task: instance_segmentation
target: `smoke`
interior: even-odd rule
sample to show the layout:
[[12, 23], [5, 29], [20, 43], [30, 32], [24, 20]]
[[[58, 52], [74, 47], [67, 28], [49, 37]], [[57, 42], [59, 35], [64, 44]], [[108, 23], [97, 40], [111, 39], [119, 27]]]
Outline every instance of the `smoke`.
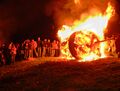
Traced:
[[41, 11], [43, 3], [42, 0], [1, 0], [0, 3], [0, 41], [4, 41], [6, 42], [17, 40], [16, 36], [17, 37], [20, 37], [20, 39], [24, 37], [25, 36], [21, 36], [20, 33], [23, 34], [27, 32], [29, 33], [30, 31], [28, 30], [32, 29], [30, 30], [34, 29], [35, 23], [37, 27], [38, 22], [42, 16]]
[[8, 42], [13, 34], [15, 33], [17, 25], [17, 20], [15, 16], [15, 7], [12, 3], [12, 2], [5, 1], [1, 1], [0, 4], [0, 43], [3, 42]]
[[53, 17], [54, 21], [57, 26], [60, 26], [64, 24], [70, 25], [76, 20], [84, 18], [87, 16], [89, 16], [92, 12], [93, 14], [97, 12], [95, 11], [99, 11], [103, 13], [104, 13], [107, 7], [108, 3], [109, 2], [113, 3], [116, 1], [114, 0], [53, 0], [46, 5], [46, 9], [45, 11], [46, 15], [51, 16]]
[[[17, 23], [15, 18], [11, 17], [8, 15], [7, 17], [9, 18], [6, 18], [6, 16], [2, 17], [0, 17], [0, 41], [6, 42], [10, 41], [10, 36], [11, 38], [12, 34], [13, 36], [16, 30], [17, 24], [16, 26]], [[7, 14], [2, 14], [5, 15]], [[0, 13], [1, 13], [1, 12], [0, 11]], [[1, 14], [1, 16], [2, 16], [2, 15]]]

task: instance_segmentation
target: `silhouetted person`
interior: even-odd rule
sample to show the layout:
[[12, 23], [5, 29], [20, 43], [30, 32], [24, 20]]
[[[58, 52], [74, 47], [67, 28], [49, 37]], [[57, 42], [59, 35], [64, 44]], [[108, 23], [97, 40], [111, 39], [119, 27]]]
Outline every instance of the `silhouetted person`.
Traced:
[[33, 58], [34, 56], [37, 57], [38, 57], [38, 54], [36, 50], [37, 48], [37, 43], [33, 38], [31, 41], [31, 46]]
[[15, 62], [17, 49], [13, 43], [10, 50], [11, 59], [11, 63], [14, 63]]
[[120, 36], [118, 36], [115, 42], [116, 46], [116, 54], [117, 52], [119, 59], [120, 57], [120, 41], [119, 43], [120, 39]]
[[46, 55], [47, 43], [47, 39], [44, 39], [43, 44], [42, 42], [43, 48], [42, 56], [45, 57]]
[[10, 56], [10, 51], [6, 45], [4, 43], [2, 46], [2, 51], [3, 57], [2, 57], [4, 61], [5, 59], [6, 64], [10, 64], [11, 63]]
[[27, 59], [29, 58], [29, 44], [30, 40], [28, 39], [24, 41], [24, 58]]
[[40, 37], [38, 37], [37, 42], [37, 47], [38, 57], [41, 57], [42, 55], [42, 39], [41, 41]]

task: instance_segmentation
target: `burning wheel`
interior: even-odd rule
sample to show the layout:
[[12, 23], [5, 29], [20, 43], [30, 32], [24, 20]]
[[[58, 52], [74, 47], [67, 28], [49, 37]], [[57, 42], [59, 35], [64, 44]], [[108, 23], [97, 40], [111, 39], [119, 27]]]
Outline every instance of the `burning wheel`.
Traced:
[[70, 36], [69, 41], [69, 48], [71, 54], [73, 54], [71, 55], [77, 59], [83, 59], [85, 57], [90, 55], [90, 53], [93, 53], [91, 52], [98, 54], [99, 52], [99, 40], [97, 36], [92, 32], [88, 31], [77, 31], [79, 32], [75, 32]]

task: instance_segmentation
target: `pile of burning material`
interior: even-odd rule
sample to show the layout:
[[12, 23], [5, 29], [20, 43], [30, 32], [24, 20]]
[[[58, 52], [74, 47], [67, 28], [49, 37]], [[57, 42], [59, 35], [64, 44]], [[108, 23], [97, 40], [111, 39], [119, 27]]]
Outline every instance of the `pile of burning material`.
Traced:
[[108, 3], [108, 6], [104, 14], [98, 11], [96, 11], [97, 13], [93, 15], [89, 15], [85, 20], [78, 20], [74, 22], [72, 26], [63, 25], [63, 27], [58, 31], [58, 35], [60, 39], [61, 43], [61, 56], [64, 57], [69, 58], [73, 58], [81, 60], [91, 60], [96, 59], [103, 58], [107, 56], [108, 56], [109, 52], [107, 51], [111, 50], [110, 45], [114, 45], [114, 40], [110, 39], [110, 40], [105, 39], [105, 38], [104, 34], [107, 29], [108, 22], [115, 12], [114, 13], [114, 9], [110, 3]]

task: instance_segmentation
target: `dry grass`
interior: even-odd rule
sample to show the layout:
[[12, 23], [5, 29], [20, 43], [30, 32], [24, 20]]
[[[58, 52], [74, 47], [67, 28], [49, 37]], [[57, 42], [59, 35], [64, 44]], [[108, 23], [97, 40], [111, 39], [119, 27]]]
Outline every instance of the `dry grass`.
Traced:
[[64, 59], [58, 58], [38, 58], [40, 59], [25, 60], [27, 61], [18, 62], [12, 65], [8, 65], [6, 66], [0, 67], [0, 91], [8, 91], [6, 90], [13, 91], [29, 90], [32, 91], [71, 91], [84, 91], [89, 90], [87, 91], [96, 90], [94, 91], [112, 90], [119, 91], [120, 89], [120, 60], [115, 58], [112, 58], [102, 59], [90, 62], [78, 62], [74, 60], [68, 61]]

